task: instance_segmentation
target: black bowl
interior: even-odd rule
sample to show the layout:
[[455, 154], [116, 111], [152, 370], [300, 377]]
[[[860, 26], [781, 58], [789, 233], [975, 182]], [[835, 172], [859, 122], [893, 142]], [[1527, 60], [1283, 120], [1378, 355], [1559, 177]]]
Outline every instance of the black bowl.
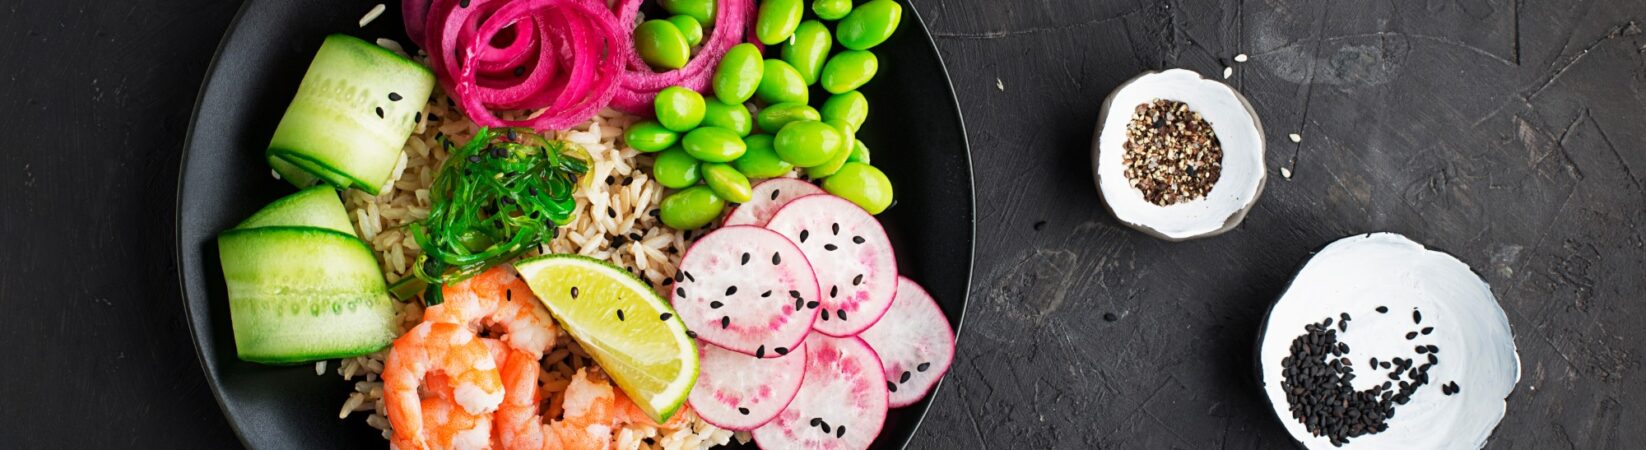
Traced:
[[[247, 2], [223, 39], [198, 99], [182, 162], [178, 196], [177, 249], [184, 300], [199, 358], [216, 397], [232, 427], [247, 446], [257, 448], [382, 448], [386, 443], [364, 422], [362, 413], [340, 421], [336, 415], [352, 386], [331, 372], [316, 376], [312, 365], [279, 367], [242, 362], [236, 356], [214, 237], [271, 200], [295, 190], [272, 177], [262, 155], [315, 50], [327, 34], [342, 32], [366, 38], [386, 37], [406, 43], [396, 7], [362, 30], [356, 20], [377, 1], [293, 0]], [[893, 180], [899, 201], [881, 217], [895, 245], [901, 272], [926, 285], [959, 332], [971, 274], [974, 230], [973, 190], [968, 146], [960, 113], [940, 57], [914, 7], [906, 5], [903, 26], [889, 41], [876, 48], [882, 65], [876, 79], [862, 90], [871, 100], [873, 112], [859, 137], [874, 149], [874, 162]], [[892, 411], [875, 448], [901, 448], [911, 438], [929, 405], [929, 398], [919, 404]]]

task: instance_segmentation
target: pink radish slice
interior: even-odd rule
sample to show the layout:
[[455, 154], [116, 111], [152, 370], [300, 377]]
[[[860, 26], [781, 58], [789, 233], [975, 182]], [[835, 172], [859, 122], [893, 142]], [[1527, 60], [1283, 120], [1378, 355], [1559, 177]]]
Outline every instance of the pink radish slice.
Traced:
[[820, 292], [820, 311], [813, 329], [831, 336], [854, 336], [874, 324], [892, 303], [896, 290], [897, 267], [892, 247], [883, 229], [873, 216], [849, 201], [830, 195], [809, 195], [792, 200], [775, 214], [766, 227], [788, 238], [804, 253], [816, 273]]
[[738, 431], [751, 430], [767, 423], [786, 407], [797, 393], [804, 378], [806, 361], [803, 342], [789, 355], [778, 358], [757, 358], [708, 344], [700, 344], [699, 373], [696, 383], [689, 395], [688, 402], [699, 417], [720, 428]]
[[947, 318], [930, 294], [917, 284], [905, 277], [898, 277], [896, 296], [890, 308], [875, 325], [858, 335], [876, 351], [884, 369], [890, 404], [894, 408], [907, 406], [918, 402], [926, 396], [947, 371], [953, 359], [954, 337]]
[[689, 329], [694, 331], [699, 339], [733, 351], [764, 358], [776, 358], [790, 353], [810, 332], [818, 310], [805, 306], [818, 304], [819, 289], [811, 266], [801, 250], [781, 235], [766, 229], [750, 226], [733, 226], [719, 229], [700, 238], [689, 248], [681, 261], [669, 294], [674, 308]]
[[753, 437], [763, 449], [839, 450], [867, 449], [881, 431], [888, 411], [884, 374], [875, 352], [857, 337], [835, 338], [813, 333], [806, 341], [806, 375], [798, 393], [786, 408], [771, 421], [753, 431]]
[[738, 207], [726, 216], [724, 226], [742, 225], [765, 226], [778, 210], [792, 200], [803, 196], [826, 193], [822, 189], [808, 182], [792, 178], [775, 178], [761, 182], [752, 188], [752, 200]]

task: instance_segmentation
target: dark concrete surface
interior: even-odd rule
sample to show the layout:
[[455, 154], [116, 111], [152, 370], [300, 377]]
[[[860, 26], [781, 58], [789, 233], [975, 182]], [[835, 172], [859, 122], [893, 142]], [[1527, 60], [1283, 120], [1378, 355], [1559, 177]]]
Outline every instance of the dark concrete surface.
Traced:
[[[1523, 364], [1522, 379], [1488, 448], [1632, 448], [1646, 437], [1641, 353], [1646, 340], [1642, 225], [1646, 223], [1646, 125], [1646, 41], [1639, 24], [1646, 2], [1497, 0], [1265, 1], [912, 0], [936, 35], [969, 125], [976, 176], [979, 222], [976, 273], [957, 361], [912, 448], [1284, 448], [1289, 440], [1251, 377], [1252, 345], [1266, 307], [1309, 251], [1347, 234], [1391, 230], [1452, 252], [1484, 274], [1508, 313]], [[8, 137], [0, 151], [0, 355], [9, 379], [0, 385], [0, 448], [217, 448], [237, 445], [206, 388], [184, 325], [172, 253], [172, 220], [178, 152], [203, 72], [238, 3], [191, 0], [108, 2], [0, 0], [0, 135]], [[1270, 179], [1265, 195], [1240, 229], [1212, 239], [1171, 245], [1124, 228], [1103, 210], [1089, 176], [1088, 144], [1101, 100], [1116, 84], [1144, 70], [1180, 66], [1218, 77], [1225, 66], [1261, 115], [1268, 135]]]

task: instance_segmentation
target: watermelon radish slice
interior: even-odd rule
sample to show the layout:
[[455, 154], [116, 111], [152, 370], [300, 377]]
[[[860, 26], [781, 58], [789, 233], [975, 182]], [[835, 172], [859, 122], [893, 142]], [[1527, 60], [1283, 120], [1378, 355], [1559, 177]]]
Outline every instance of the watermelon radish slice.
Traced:
[[892, 247], [882, 227], [874, 217], [850, 201], [830, 195], [811, 195], [792, 200], [772, 217], [766, 227], [790, 239], [806, 256], [816, 273], [821, 296], [819, 318], [812, 328], [831, 336], [853, 336], [873, 325], [892, 303], [896, 288], [897, 267]]
[[758, 358], [706, 344], [700, 344], [700, 373], [687, 401], [700, 418], [718, 427], [736, 431], [748, 431], [766, 424], [786, 407], [798, 391], [806, 372], [806, 357], [803, 342], [791, 355], [779, 358]]
[[721, 228], [698, 239], [687, 251], [680, 264], [670, 296], [674, 308], [689, 329], [694, 331], [699, 339], [732, 351], [764, 358], [776, 358], [787, 354], [798, 346], [809, 332], [817, 315], [817, 310], [806, 306], [818, 304], [820, 293], [812, 267], [802, 251], [779, 233], [753, 226], [734, 226]]
[[922, 287], [905, 277], [898, 277], [897, 291], [893, 304], [876, 324], [858, 335], [875, 350], [881, 361], [890, 394], [889, 401], [892, 408], [908, 406], [922, 400], [947, 371], [953, 359], [954, 337], [947, 318], [932, 297]]
[[793, 199], [803, 196], [826, 193], [822, 189], [810, 183], [795, 178], [777, 178], [763, 181], [752, 188], [752, 200], [738, 207], [726, 216], [724, 226], [743, 225], [765, 226], [777, 211]]
[[776, 449], [852, 450], [868, 448], [882, 429], [888, 410], [884, 373], [874, 350], [857, 337], [833, 338], [815, 332], [806, 339], [807, 358], [805, 379], [793, 401], [770, 422], [754, 430], [753, 437], [762, 448]]

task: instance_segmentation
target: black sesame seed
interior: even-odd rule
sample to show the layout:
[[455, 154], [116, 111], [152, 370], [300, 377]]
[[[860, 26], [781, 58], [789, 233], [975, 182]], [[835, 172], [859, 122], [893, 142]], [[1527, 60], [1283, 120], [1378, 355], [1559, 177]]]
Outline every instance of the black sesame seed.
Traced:
[[761, 298], [766, 298], [770, 297], [773, 291], [769, 290], [761, 294]]
[[751, 412], [748, 408], [744, 407], [739, 407], [738, 410], [742, 415], [749, 415]]
[[809, 235], [809, 231], [807, 230], [801, 230], [799, 236], [799, 242], [804, 243], [807, 239]]
[[903, 371], [899, 378], [899, 383], [905, 383], [909, 381], [911, 377], [911, 372], [907, 371]]
[[1421, 323], [1422, 321], [1422, 317], [1420, 311], [1414, 310], [1413, 313], [1413, 317], [1414, 323]]
[[719, 301], [711, 301], [710, 305], [711, 309], [717, 309], [723, 306], [723, 303]]
[[617, 218], [617, 213], [615, 209], [615, 208], [608, 206], [607, 212], [609, 217], [613, 218]]
[[825, 244], [824, 249], [828, 251], [833, 251], [838, 249], [838, 247], [834, 244]]
[[1110, 313], [1103, 313], [1103, 320], [1109, 322], [1113, 322], [1118, 320], [1118, 316], [1112, 312]]
[[380, 118], [385, 118], [385, 113], [382, 107], [376, 107], [375, 110], [376, 115]]
[[837, 298], [838, 294], [838, 286], [831, 286], [831, 288], [829, 294], [830, 298]]
[[723, 316], [720, 322], [721, 324], [723, 329], [725, 329], [729, 328], [730, 321], [729, 316]]
[[822, 423], [821, 427], [825, 433], [830, 433], [831, 431], [831, 427], [825, 422], [823, 423]]
[[923, 372], [927, 371], [930, 367], [930, 362], [924, 362], [919, 364], [918, 364], [916, 368], [918, 372]]
[[674, 277], [674, 281], [677, 283], [684, 282], [685, 280], [683, 272], [679, 271], [678, 270]]
[[419, 111], [415, 112], [414, 113], [414, 123], [417, 123], [422, 122], [422, 113]]
[[680, 271], [684, 274], [687, 279], [693, 282], [695, 282], [695, 277], [688, 271], [681, 270], [683, 271]]
[[774, 201], [778, 198], [780, 194], [780, 190], [774, 189], [770, 195], [770, 199]]
[[694, 331], [690, 330], [687, 330], [686, 333], [687, 337], [695, 339], [697, 335]]
[[605, 184], [611, 185], [616, 183], [616, 179], [615, 176], [609, 175], [608, 176], [605, 180]]
[[864, 276], [863, 274], [857, 274], [853, 279], [852, 284], [853, 286], [857, 286], [861, 284], [863, 280]]
[[428, 116], [428, 120], [432, 122], [441, 120], [439, 116], [438, 115], [433, 113], [429, 113]]
[[789, 350], [785, 347], [775, 347], [774, 350], [778, 355], [782, 356], [787, 354]]
[[835, 236], [839, 234], [840, 227], [838, 223], [835, 223], [831, 225], [832, 232]]
[[1433, 327], [1426, 327], [1421, 330], [1421, 334], [1426, 335], [1428, 335], [1432, 333], [1434, 329]]
[[835, 434], [837, 438], [843, 437], [843, 435], [846, 431], [846, 427], [843, 425], [836, 427], [836, 432]]
[[519, 66], [512, 70], [515, 77], [520, 77], [524, 76], [525, 72], [525, 66]]
[[664, 312], [660, 314], [660, 320], [665, 321], [666, 321], [673, 317], [673, 314], [668, 312]]
[[798, 311], [804, 307], [804, 304], [802, 299], [796, 298], [794, 308], [797, 312]]
[[780, 253], [774, 252], [772, 255], [771, 261], [773, 265], [780, 265], [781, 261]]
[[801, 295], [799, 291], [795, 290], [790, 290], [789, 292], [789, 296], [798, 299], [802, 298], [801, 297]]
[[1428, 345], [1427, 348], [1430, 354], [1437, 354], [1439, 351], [1438, 346], [1434, 345]]
[[737, 287], [735, 286], [730, 286], [725, 290], [725, 295], [728, 296], [734, 295], [737, 291]]
[[820, 418], [812, 418], [809, 423], [809, 425], [815, 427], [819, 426], [822, 422]]
[[1418, 336], [1418, 332], [1408, 332], [1405, 336], [1406, 341], [1407, 340], [1413, 340]]
[[571, 297], [571, 298], [576, 299], [579, 295], [579, 291], [578, 287], [574, 286], [572, 288], [571, 286], [569, 293]]
[[859, 236], [855, 236], [851, 239], [854, 244], [858, 244], [860, 245], [865, 243], [866, 241], [863, 237]]
[[741, 261], [740, 265], [745, 265], [750, 261], [751, 257], [750, 253], [744, 252], [741, 257]]
[[815, 309], [821, 304], [817, 301], [811, 301], [806, 304], [806, 307], [810, 309]]
[[846, 311], [843, 309], [839, 309], [838, 311], [837, 309], [837, 314], [840, 320], [848, 320]]
[[1377, 312], [1382, 313], [1387, 313], [1388, 309], [1386, 306], [1378, 306], [1376, 309]]
[[463, 8], [467, 8], [470, 4], [470, 0], [460, 0], [459, 5], [459, 6]]
[[1415, 346], [1415, 351], [1420, 354], [1423, 354], [1428, 352], [1428, 347], [1426, 346], [1417, 346], [1416, 348]]
[[890, 392], [894, 392], [894, 394], [897, 390], [897, 387], [895, 383], [888, 381], [887, 383], [888, 389]]
[[676, 295], [679, 297], [684, 297], [687, 295], [686, 294], [683, 288], [677, 287], [676, 290]]
[[764, 345], [760, 345], [757, 349], [754, 355], [757, 358], [763, 358], [765, 353], [765, 349]]
[[623, 311], [622, 309], [618, 309], [617, 308], [616, 313], [617, 318], [621, 321], [625, 320], [625, 316]]
[[387, 97], [390, 101], [394, 101], [396, 102], [401, 100], [402, 96], [395, 92], [389, 92]]
[[830, 317], [829, 310], [825, 309], [821, 311], [821, 319], [825, 321], [828, 321]]

